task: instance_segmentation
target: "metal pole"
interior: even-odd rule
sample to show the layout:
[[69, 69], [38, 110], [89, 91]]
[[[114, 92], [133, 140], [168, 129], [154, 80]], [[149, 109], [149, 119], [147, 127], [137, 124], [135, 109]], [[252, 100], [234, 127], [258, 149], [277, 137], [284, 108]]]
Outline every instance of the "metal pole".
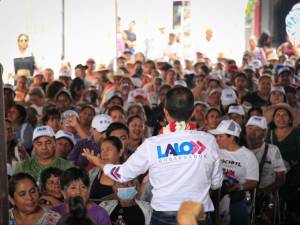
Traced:
[[65, 0], [62, 0], [62, 47], [61, 60], [64, 60], [65, 58]]
[[[116, 31], [116, 59], [118, 56], [118, 47], [117, 49], [118, 45], [117, 39], [118, 31], [118, 0], [115, 0], [115, 25], [116, 29], [115, 27]], [[119, 25], [120, 27], [120, 24]]]
[[[1, 144], [0, 147], [0, 225], [7, 225], [8, 223], [8, 186], [7, 167], [7, 159], [6, 148], [6, 144]], [[0, 135], [0, 139], [1, 143], [6, 143], [5, 140], [5, 128], [4, 121], [5, 117], [4, 112], [4, 102], [3, 83], [2, 79], [3, 71], [3, 67], [1, 63], [0, 64], [0, 77], [1, 75], [0, 84]]]

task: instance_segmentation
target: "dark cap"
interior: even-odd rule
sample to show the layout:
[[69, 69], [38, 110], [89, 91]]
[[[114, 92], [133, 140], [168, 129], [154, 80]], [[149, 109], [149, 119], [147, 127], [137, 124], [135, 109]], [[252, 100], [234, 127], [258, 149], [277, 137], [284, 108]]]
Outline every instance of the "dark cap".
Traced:
[[79, 65], [76, 65], [75, 70], [77, 69], [81, 69], [86, 70], [88, 67], [81, 64], [77, 64]]

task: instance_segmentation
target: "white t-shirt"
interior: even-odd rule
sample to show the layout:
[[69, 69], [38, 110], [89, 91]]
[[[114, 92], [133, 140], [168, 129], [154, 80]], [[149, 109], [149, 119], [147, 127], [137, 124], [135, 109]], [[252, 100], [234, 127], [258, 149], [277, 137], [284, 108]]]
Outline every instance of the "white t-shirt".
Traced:
[[222, 169], [220, 163], [219, 152], [217, 144], [213, 136], [205, 132], [188, 130], [184, 130], [169, 134], [163, 134], [146, 139], [142, 145], [136, 150], [124, 164], [120, 165], [113, 165], [109, 164], [104, 166], [104, 173], [113, 179], [120, 182], [126, 182], [149, 170], [149, 178], [150, 182], [153, 187], [153, 198], [151, 202], [152, 208], [157, 211], [177, 211], [184, 200], [190, 200], [202, 202], [206, 212], [215, 210], [209, 195], [210, 188], [215, 189], [219, 188], [222, 184], [223, 176]]
[[[286, 171], [286, 168], [282, 159], [282, 157], [280, 151], [278, 147], [272, 144], [268, 144], [268, 151], [264, 165], [262, 171], [261, 179], [259, 187], [264, 188], [275, 182], [277, 172], [281, 172]], [[259, 163], [261, 162], [263, 154], [265, 150], [265, 142], [260, 148], [252, 150], [254, 153]]]
[[179, 59], [180, 55], [180, 45], [176, 42], [175, 42], [171, 45], [168, 44], [164, 49], [163, 52], [164, 56], [170, 57], [172, 55], [176, 55]]
[[239, 149], [235, 151], [230, 151], [223, 149], [220, 150], [221, 163], [223, 170], [224, 175], [224, 179], [229, 176], [232, 178], [236, 179], [240, 184], [244, 184], [247, 180], [253, 180], [258, 181], [259, 179], [259, 167], [258, 162], [254, 154], [249, 150], [243, 146]]

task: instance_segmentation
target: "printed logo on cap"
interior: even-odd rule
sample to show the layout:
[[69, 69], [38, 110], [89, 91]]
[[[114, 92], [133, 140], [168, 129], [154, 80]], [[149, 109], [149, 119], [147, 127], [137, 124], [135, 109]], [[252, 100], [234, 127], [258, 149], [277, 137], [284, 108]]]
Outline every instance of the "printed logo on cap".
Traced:
[[231, 122], [228, 128], [228, 130], [234, 132], [236, 130], [236, 126], [235, 126], [234, 122]]

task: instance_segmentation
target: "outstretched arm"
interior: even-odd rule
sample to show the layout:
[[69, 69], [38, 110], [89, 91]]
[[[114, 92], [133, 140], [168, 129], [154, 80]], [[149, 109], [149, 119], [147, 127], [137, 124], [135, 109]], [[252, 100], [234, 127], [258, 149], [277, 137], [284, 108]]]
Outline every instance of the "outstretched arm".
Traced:
[[88, 149], [83, 149], [84, 153], [82, 155], [86, 157], [89, 161], [99, 167], [104, 171], [105, 175], [109, 176], [112, 179], [118, 182], [126, 182], [135, 178], [139, 175], [145, 173], [148, 169], [150, 165], [149, 160], [149, 158], [145, 143], [143, 143], [135, 152], [135, 153], [131, 155], [127, 161], [121, 165], [106, 164], [99, 158], [101, 157], [96, 156]]

